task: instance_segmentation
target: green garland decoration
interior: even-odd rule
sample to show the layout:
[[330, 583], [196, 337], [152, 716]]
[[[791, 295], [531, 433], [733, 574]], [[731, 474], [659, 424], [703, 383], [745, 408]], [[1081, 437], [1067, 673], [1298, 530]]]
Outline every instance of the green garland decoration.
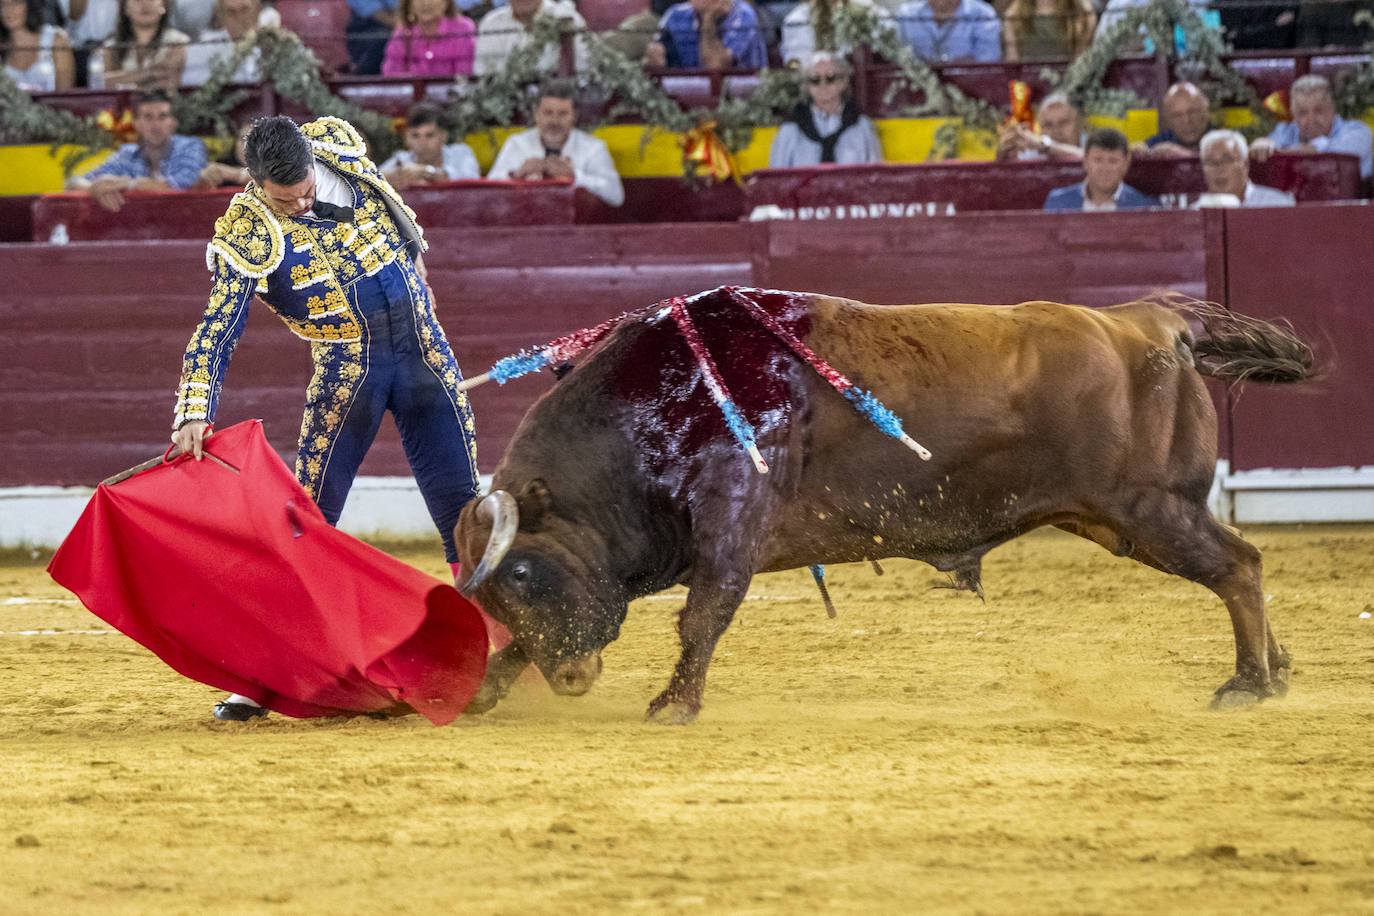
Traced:
[[173, 109], [183, 134], [210, 133], [223, 137], [230, 137], [229, 112], [252, 93], [246, 90], [226, 91], [242, 64], [257, 53], [260, 77], [282, 97], [305, 108], [314, 116], [334, 116], [350, 122], [367, 137], [372, 157], [381, 162], [401, 145], [389, 117], [363, 108], [332, 93], [321, 78], [321, 63], [314, 53], [302, 45], [295, 33], [275, 28], [260, 28], [236, 45], [231, 54], [218, 60], [212, 67], [205, 83], [174, 101]]
[[[686, 111], [645, 72], [639, 62], [631, 60], [595, 33], [588, 32], [580, 38], [587, 46], [587, 68], [577, 76], [581, 92], [610, 103], [601, 124], [631, 116], [645, 123], [640, 150], [659, 132], [683, 134], [700, 125], [710, 123], [732, 154], [749, 145], [755, 127], [777, 123], [801, 98], [799, 77], [791, 71], [761, 70], [758, 85], [746, 98], [724, 99], [713, 109], [699, 107]], [[459, 87], [445, 109], [447, 127], [460, 137], [529, 120], [534, 86], [548, 75], [538, 65], [547, 48], [562, 41], [564, 22], [541, 13], [530, 23], [530, 40], [511, 53], [500, 70], [480, 76]], [[684, 164], [684, 174], [691, 178], [694, 173]]]
[[[1334, 99], [1338, 114], [1345, 118], [1355, 119], [1362, 118], [1374, 104], [1374, 39], [1364, 45], [1366, 55], [1364, 61], [1354, 69], [1343, 74], [1333, 88]], [[1353, 20], [1355, 25], [1374, 26], [1374, 13], [1363, 10], [1356, 13]]]
[[[1239, 101], [1251, 110], [1257, 120], [1246, 129], [1256, 134], [1272, 129], [1273, 119], [1252, 87], [1237, 73], [1226, 67], [1221, 58], [1227, 49], [1219, 31], [1207, 27], [1193, 6], [1183, 0], [1152, 0], [1147, 6], [1131, 8], [1086, 50], [1071, 62], [1062, 75], [1052, 70], [1043, 70], [1041, 76], [1055, 88], [1067, 93], [1076, 106], [1087, 114], [1121, 118], [1127, 109], [1145, 107], [1146, 103], [1130, 90], [1103, 87], [1106, 72], [1111, 63], [1138, 44], [1142, 29], [1159, 54], [1174, 64], [1177, 73], [1198, 85], [1209, 98]], [[1183, 30], [1184, 54], [1178, 55], [1175, 44], [1175, 26]]]
[[849, 3], [832, 11], [832, 28], [828, 51], [865, 44], [872, 51], [898, 67], [899, 75], [885, 92], [884, 102], [889, 103], [903, 89], [920, 94], [923, 100], [920, 104], [906, 108], [903, 113], [910, 117], [941, 117], [958, 119], [957, 123], [944, 125], [936, 131], [929, 159], [947, 159], [956, 157], [962, 130], [995, 131], [1002, 118], [1000, 109], [983, 100], [970, 98], [955, 86], [941, 81], [935, 71], [902, 40], [896, 31], [882, 21], [873, 8]]
[[63, 158], [64, 171], [69, 173], [81, 159], [93, 152], [110, 147], [114, 143], [112, 134], [96, 125], [93, 119], [85, 118], [38, 103], [7, 74], [0, 68], [0, 144], [18, 144], [49, 143], [54, 154], [59, 146], [70, 145], [78, 148]]

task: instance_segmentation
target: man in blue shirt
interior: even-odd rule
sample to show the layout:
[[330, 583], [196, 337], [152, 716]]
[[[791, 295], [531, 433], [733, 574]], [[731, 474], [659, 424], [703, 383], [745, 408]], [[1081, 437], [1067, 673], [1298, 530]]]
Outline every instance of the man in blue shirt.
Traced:
[[1251, 157], [1262, 162], [1277, 150], [1350, 153], [1359, 157], [1361, 178], [1369, 178], [1374, 167], [1374, 138], [1368, 125], [1360, 121], [1343, 119], [1337, 115], [1330, 83], [1324, 76], [1313, 74], [1296, 79], [1290, 90], [1290, 104], [1293, 120], [1278, 125], [1267, 138], [1256, 140], [1251, 147]]
[[1130, 153], [1128, 139], [1119, 131], [1109, 127], [1091, 131], [1085, 143], [1083, 160], [1085, 179], [1082, 183], [1051, 190], [1043, 207], [1048, 211], [1065, 211], [1104, 212], [1125, 209], [1159, 207], [1158, 201], [1125, 184], [1123, 179], [1130, 166]]
[[366, 75], [380, 74], [386, 45], [397, 23], [397, 11], [399, 0], [347, 0], [351, 15], [345, 29], [347, 50], [353, 65], [353, 73]]
[[739, 68], [758, 69], [767, 65], [767, 53], [757, 14], [745, 0], [686, 0], [670, 7], [660, 22], [659, 35], [645, 50], [644, 65], [653, 67], [722, 69]]
[[898, 8], [899, 33], [918, 57], [931, 62], [969, 61], [985, 62], [998, 61], [1002, 56], [1000, 22], [993, 7], [982, 0], [911, 0]]
[[136, 95], [133, 105], [133, 125], [139, 142], [124, 145], [102, 164], [89, 172], [69, 180], [68, 189], [88, 191], [105, 209], [117, 212], [123, 205], [123, 190], [184, 190], [194, 185], [206, 163], [205, 147], [200, 139], [176, 135], [177, 121], [173, 116], [169, 96], [159, 91]]

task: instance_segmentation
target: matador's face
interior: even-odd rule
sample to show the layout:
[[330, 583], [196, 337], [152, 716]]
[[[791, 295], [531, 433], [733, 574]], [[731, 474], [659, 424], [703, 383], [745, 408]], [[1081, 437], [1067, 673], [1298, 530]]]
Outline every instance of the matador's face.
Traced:
[[315, 204], [316, 190], [315, 174], [312, 168], [306, 178], [293, 185], [283, 185], [265, 179], [260, 186], [263, 198], [274, 211], [289, 217], [298, 217], [308, 212]]

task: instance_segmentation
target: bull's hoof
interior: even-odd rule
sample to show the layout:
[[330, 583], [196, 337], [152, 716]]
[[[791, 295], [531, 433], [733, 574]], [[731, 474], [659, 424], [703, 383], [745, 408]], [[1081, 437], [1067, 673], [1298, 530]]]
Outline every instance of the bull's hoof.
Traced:
[[1268, 678], [1263, 680], [1256, 674], [1248, 672], [1237, 674], [1216, 690], [1210, 705], [1211, 710], [1241, 708], [1255, 705], [1272, 696], [1281, 696], [1286, 692], [1288, 668], [1280, 668], [1273, 672]]
[[465, 715], [479, 715], [489, 711], [497, 705], [504, 696], [504, 693], [491, 684], [483, 683], [479, 688], [477, 692], [463, 711]]
[[1238, 689], [1230, 689], [1224, 687], [1216, 692], [1210, 704], [1210, 709], [1217, 710], [1247, 708], [1257, 705], [1263, 698], [1251, 691]]
[[660, 696], [651, 703], [646, 714], [645, 720], [656, 724], [667, 725], [686, 725], [694, 722], [700, 710], [682, 701], [672, 700]]
[[1279, 649], [1279, 655], [1277, 662], [1271, 661], [1271, 681], [1272, 695], [1276, 697], [1283, 697], [1287, 695], [1289, 688], [1289, 683], [1291, 672], [1291, 656], [1282, 645]]

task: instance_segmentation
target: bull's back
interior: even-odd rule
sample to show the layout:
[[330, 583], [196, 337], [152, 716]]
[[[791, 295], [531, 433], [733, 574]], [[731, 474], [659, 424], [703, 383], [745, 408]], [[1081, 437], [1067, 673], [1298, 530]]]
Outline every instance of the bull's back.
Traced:
[[848, 545], [833, 557], [958, 551], [1060, 517], [1091, 513], [1092, 503], [1135, 481], [1150, 485], [1178, 471], [1178, 455], [1184, 453], [1190, 486], [1206, 486], [1215, 457], [1215, 418], [1208, 395], [1188, 359], [1186, 322], [1167, 308], [1145, 303], [1100, 310], [1040, 301], [1004, 306], [953, 304], [873, 306], [842, 299], [815, 297], [807, 343], [901, 417], [907, 433], [934, 453], [929, 463], [879, 433], [819, 380], [812, 384], [808, 455], [792, 513], [775, 543], [791, 543], [820, 527], [829, 542]]
[[[1186, 348], [1187, 322], [1167, 308], [1143, 302], [1099, 310], [1039, 300], [1008, 306], [953, 304], [873, 306], [848, 300], [816, 296], [808, 341], [812, 348], [896, 410], [900, 405], [933, 425], [959, 427], [971, 420], [995, 428], [1013, 429], [1035, 417], [1053, 427], [1089, 421], [1106, 407], [1152, 408], [1138, 398], [1142, 380], [1175, 387], [1181, 379], [1201, 391]], [[1159, 397], [1154, 408], [1170, 399]]]
[[[1024, 385], [1051, 378], [1062, 383], [1058, 370], [1074, 370], [1072, 374], [1086, 379], [1115, 374], [1161, 350], [1177, 353], [1176, 343], [1187, 331], [1186, 322], [1171, 310], [1145, 301], [1100, 310], [1040, 300], [1005, 306], [942, 303], [876, 307], [851, 300], [819, 296], [814, 298], [808, 343], [838, 367], [852, 365], [878, 383], [886, 379], [933, 388], [942, 386], [987, 395], [976, 383], [985, 380]], [[1080, 361], [1071, 367], [1056, 363], [1067, 356]]]

